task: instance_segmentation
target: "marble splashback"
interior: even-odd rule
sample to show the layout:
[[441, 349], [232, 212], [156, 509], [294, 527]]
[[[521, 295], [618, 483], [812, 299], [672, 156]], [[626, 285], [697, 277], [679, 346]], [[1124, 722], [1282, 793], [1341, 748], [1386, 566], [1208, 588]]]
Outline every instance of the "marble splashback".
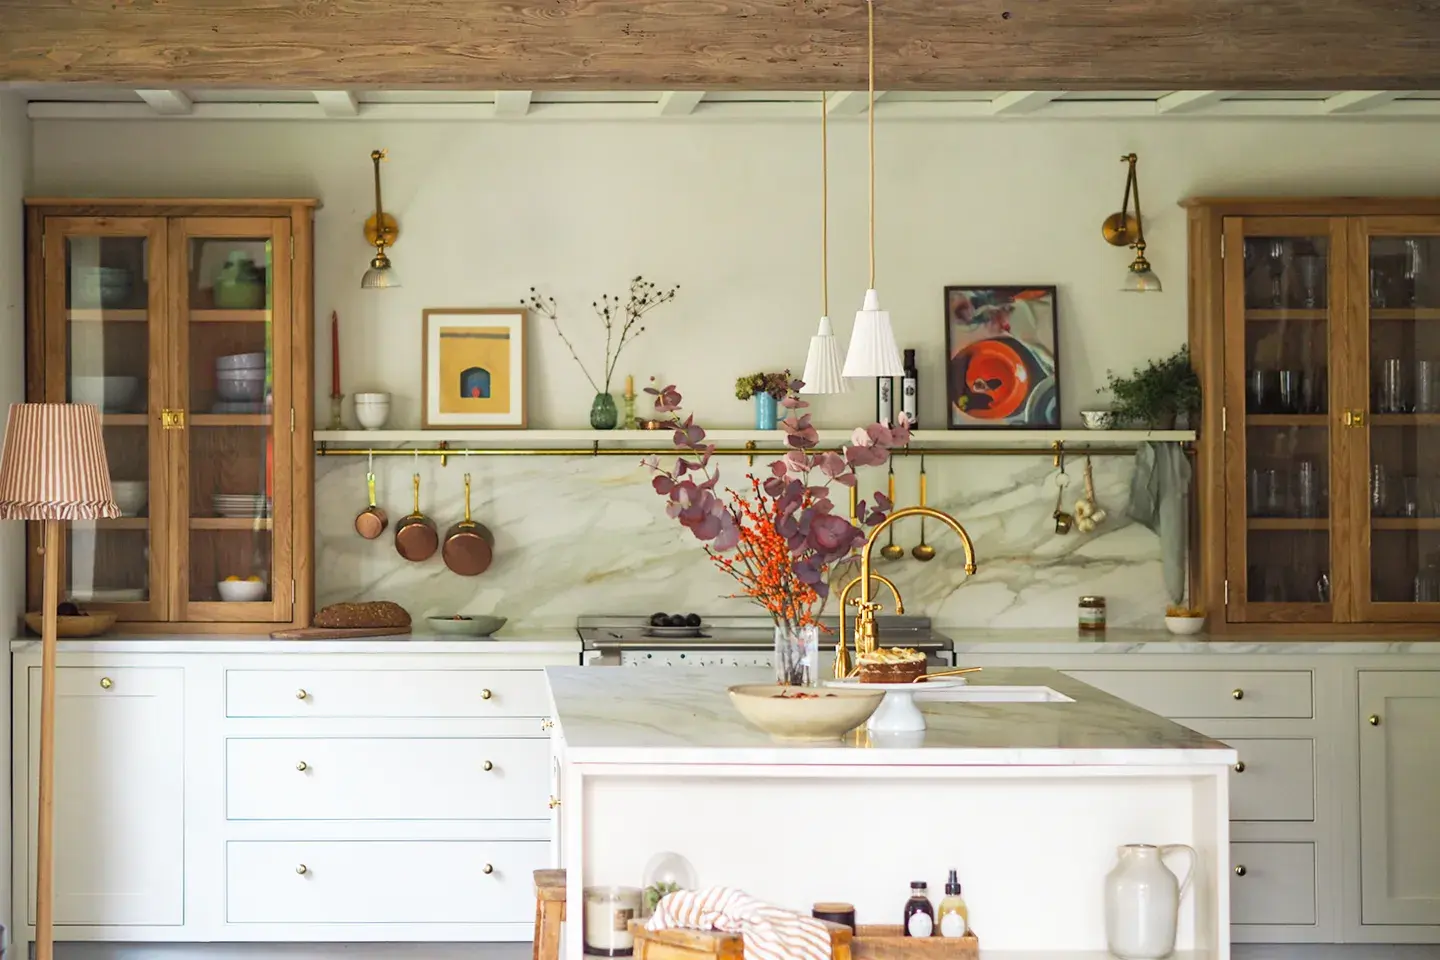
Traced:
[[[386, 598], [407, 607], [413, 617], [453, 613], [493, 613], [509, 617], [513, 628], [572, 627], [577, 614], [694, 611], [704, 614], [755, 612], [747, 602], [727, 598], [733, 582], [713, 568], [695, 540], [666, 515], [638, 458], [454, 457], [444, 467], [434, 458], [383, 457], [375, 460], [379, 502], [390, 514], [391, 526], [377, 541], [364, 541], [353, 531], [353, 516], [365, 506], [365, 458], [316, 458], [317, 603]], [[1031, 456], [933, 457], [927, 461], [930, 503], [958, 518], [975, 540], [979, 571], [967, 578], [960, 543], [937, 523], [928, 525], [927, 538], [938, 554], [926, 564], [908, 556], [920, 533], [916, 520], [897, 525], [897, 541], [907, 549], [906, 559], [876, 565], [900, 586], [909, 612], [928, 614], [941, 626], [1070, 627], [1076, 622], [1076, 600], [1083, 593], [1106, 596], [1111, 626], [1161, 626], [1165, 602], [1157, 536], [1125, 517], [1134, 458], [1110, 455], [1093, 460], [1097, 498], [1110, 517], [1095, 533], [1056, 536], [1051, 516], [1057, 495], [1049, 454]], [[405, 562], [393, 549], [393, 527], [412, 508], [411, 477], [418, 469], [422, 479], [422, 508], [443, 530], [462, 516], [463, 475], [472, 474], [474, 514], [495, 536], [495, 562], [487, 573], [472, 579], [451, 574], [438, 555], [422, 563]], [[919, 457], [896, 459], [897, 501], [909, 505], [917, 496]], [[742, 485], [747, 470], [764, 471], [765, 460], [749, 468], [742, 457], [719, 459], [723, 484]], [[1071, 460], [1065, 502], [1070, 510], [1081, 488], [1083, 461]], [[862, 494], [885, 487], [885, 471], [871, 468], [862, 477]]]

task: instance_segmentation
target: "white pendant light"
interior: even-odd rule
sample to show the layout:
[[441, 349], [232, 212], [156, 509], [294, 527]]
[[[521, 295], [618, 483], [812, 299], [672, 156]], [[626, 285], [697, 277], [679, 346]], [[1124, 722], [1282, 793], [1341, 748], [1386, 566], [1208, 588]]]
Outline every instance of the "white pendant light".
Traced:
[[823, 92], [820, 99], [822, 123], [822, 313], [817, 334], [812, 336], [803, 376], [802, 394], [837, 394], [847, 392], [848, 386], [842, 375], [842, 351], [832, 329], [828, 307], [828, 95]]
[[875, 203], [874, 108], [874, 0], [867, 0], [868, 20], [868, 127], [869, 162], [869, 283], [862, 308], [856, 314], [855, 325], [842, 374], [848, 378], [903, 377], [903, 367], [888, 312], [880, 309], [875, 284]]

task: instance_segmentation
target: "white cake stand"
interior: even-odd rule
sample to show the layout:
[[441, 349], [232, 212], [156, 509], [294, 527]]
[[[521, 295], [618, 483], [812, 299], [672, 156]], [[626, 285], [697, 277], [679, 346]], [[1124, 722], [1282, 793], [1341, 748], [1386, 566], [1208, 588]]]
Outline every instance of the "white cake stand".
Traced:
[[938, 678], [918, 683], [883, 683], [863, 682], [855, 679], [827, 681], [827, 686], [885, 691], [885, 695], [880, 705], [867, 722], [867, 729], [873, 733], [897, 733], [922, 731], [926, 729], [925, 718], [915, 702], [915, 695], [928, 688], [932, 689], [965, 685], [967, 681], [964, 676]]

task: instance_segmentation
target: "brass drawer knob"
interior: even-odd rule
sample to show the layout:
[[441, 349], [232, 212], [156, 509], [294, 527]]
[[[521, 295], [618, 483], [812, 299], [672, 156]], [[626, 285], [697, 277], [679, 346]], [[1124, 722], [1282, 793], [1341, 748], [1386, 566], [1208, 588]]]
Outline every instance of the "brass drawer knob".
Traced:
[[483, 771], [489, 772], [494, 769], [494, 765], [492, 761], [486, 760], [483, 764]]
[[488, 688], [484, 688], [481, 692], [481, 699], [486, 700], [492, 699], [493, 695], [492, 691]]
[[1237, 688], [1232, 691], [1231, 697], [1237, 701], [1244, 699], [1244, 693], [1243, 689]]
[[553, 810], [561, 805], [561, 800], [553, 796], [550, 796], [548, 802], [549, 808]]
[[1233, 768], [1236, 773], [1242, 773], [1246, 771], [1246, 766], [1243, 761], [1239, 761], [1234, 764]]
[[297, 690], [295, 695], [297, 699], [302, 700], [306, 700], [309, 696], [308, 692], [302, 688]]
[[303, 760], [296, 763], [296, 770], [300, 772], [304, 772], [308, 770], [308, 764]]
[[554, 721], [550, 718], [546, 718], [542, 720], [541, 726], [542, 730], [551, 730], [554, 726]]
[[1372, 726], [1377, 726], [1381, 725], [1381, 719], [1378, 714], [1373, 714], [1368, 717], [1368, 723]]
[[306, 875], [308, 872], [308, 868], [305, 864], [301, 863], [295, 867], [295, 872], [299, 875]]
[[1247, 868], [1243, 865], [1238, 865], [1234, 867], [1234, 874], [1238, 877], [1243, 877], [1247, 875]]
[[108, 677], [102, 677], [99, 682], [99, 685], [104, 689], [110, 689], [113, 685], [113, 681]]
[[488, 875], [493, 874], [494, 868], [492, 864], [486, 863], [482, 869], [484, 874]]

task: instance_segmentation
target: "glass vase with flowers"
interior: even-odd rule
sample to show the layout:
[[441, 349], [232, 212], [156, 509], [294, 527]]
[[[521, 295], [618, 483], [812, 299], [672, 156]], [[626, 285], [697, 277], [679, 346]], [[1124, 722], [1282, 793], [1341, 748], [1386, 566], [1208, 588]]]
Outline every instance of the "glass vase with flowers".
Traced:
[[870, 528], [885, 520], [893, 503], [879, 491], [867, 500], [857, 500], [852, 518], [837, 512], [832, 493], [841, 488], [848, 494], [858, 483], [857, 468], [885, 465], [892, 449], [909, 443], [909, 428], [903, 417], [897, 427], [878, 422], [854, 431], [850, 443], [835, 451], [818, 451], [819, 436], [799, 394], [802, 382], [792, 381], [781, 404], [788, 452], [772, 461], [764, 478], [749, 473], [743, 490], [721, 488], [714, 444], [706, 443], [706, 431], [689, 416], [682, 421], [675, 416], [682, 398], [674, 385], [648, 389], [658, 414], [674, 429], [673, 442], [682, 453], [672, 466], [662, 465], [658, 457], [646, 458], [655, 492], [666, 500], [666, 511], [701, 542], [716, 567], [736, 581], [740, 591], [730, 596], [749, 598], [767, 611], [775, 623], [775, 670], [778, 684], [812, 686], [819, 681], [818, 640], [820, 617], [830, 593], [830, 577], [839, 565], [857, 559]]

